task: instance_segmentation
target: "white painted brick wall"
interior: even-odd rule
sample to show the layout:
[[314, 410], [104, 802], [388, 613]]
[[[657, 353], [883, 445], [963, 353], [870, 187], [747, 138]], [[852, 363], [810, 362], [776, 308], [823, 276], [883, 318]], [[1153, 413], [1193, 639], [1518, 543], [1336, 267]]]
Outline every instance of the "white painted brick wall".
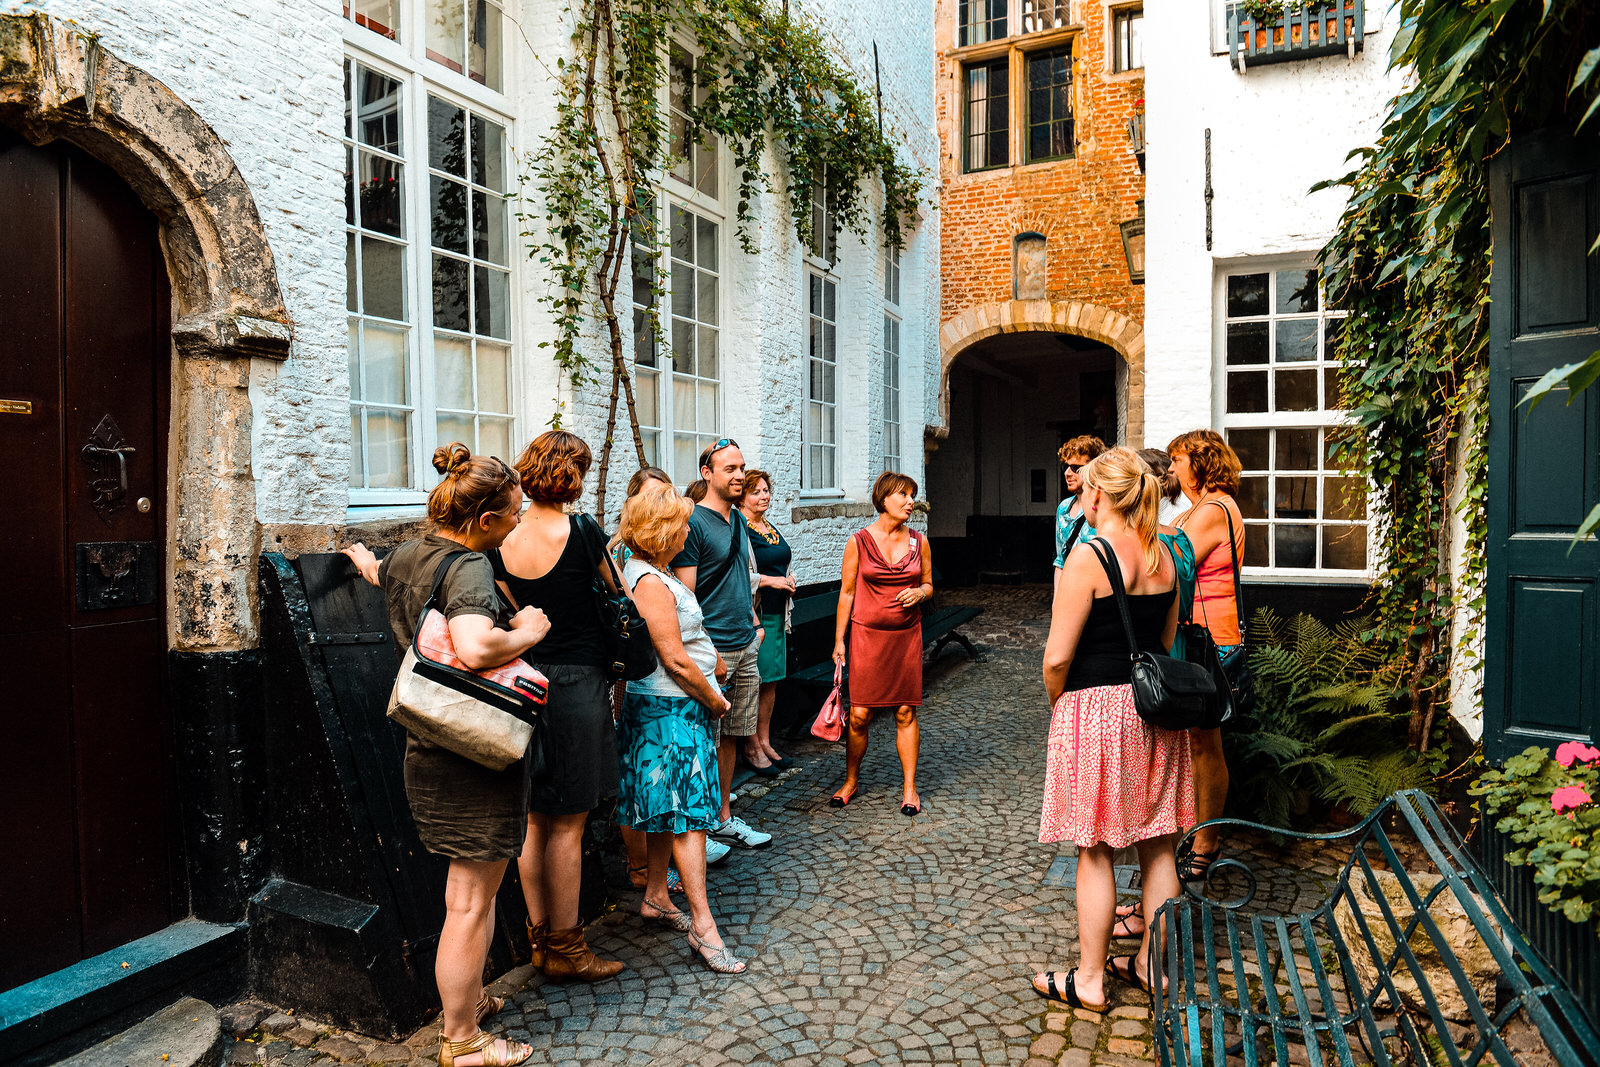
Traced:
[[[1383, 0], [1368, 0], [1368, 25], [1378, 25], [1354, 61], [1339, 56], [1252, 67], [1242, 76], [1211, 49], [1211, 10], [1217, 0], [1146, 0], [1145, 37], [1147, 124], [1146, 438], [1159, 446], [1184, 430], [1215, 425], [1213, 378], [1216, 356], [1213, 284], [1218, 268], [1244, 257], [1289, 253], [1315, 254], [1332, 234], [1347, 198], [1341, 189], [1307, 193], [1313, 183], [1346, 174], [1348, 151], [1374, 142], [1388, 101], [1398, 92], [1402, 79], [1386, 71], [1388, 52], [1399, 14]], [[1205, 246], [1205, 129], [1212, 130], [1213, 248]]]
[[[259, 522], [339, 525], [346, 519], [349, 448], [343, 219], [343, 22], [338, 4], [237, 0], [223, 6], [196, 0], [45, 0], [33, 6], [102, 34], [105, 46], [164, 82], [217, 130], [251, 189], [274, 254], [296, 340], [289, 361], [255, 361], [251, 391]], [[753, 203], [756, 255], [740, 252], [730, 217], [724, 246], [722, 431], [744, 442], [747, 460], [771, 470], [778, 485], [773, 518], [784, 523], [798, 494], [806, 344], [804, 266], [781, 187]], [[842, 61], [869, 87], [873, 84], [872, 42], [878, 44], [886, 127], [900, 131], [909, 157], [934, 174], [932, 2], [866, 7], [842, 0], [796, 0], [795, 7], [823, 23]], [[881, 420], [882, 247], [875, 224], [864, 243], [852, 234], [839, 237], [840, 485], [851, 500], [865, 501], [877, 471], [870, 465]], [[906, 470], [921, 481], [924, 413], [937, 411], [938, 230], [931, 212], [913, 233], [902, 257], [902, 450]], [[536, 153], [555, 116], [550, 72], [571, 47], [557, 0], [507, 3], [507, 107], [513, 112], [515, 149]], [[537, 297], [547, 283], [541, 267], [524, 259], [516, 271], [515, 390], [519, 406], [518, 443], [529, 440], [549, 424], [558, 396], [557, 370], [541, 344], [555, 337], [550, 316]], [[802, 582], [833, 577], [844, 538], [862, 521], [829, 518], [789, 527]], [[608, 391], [603, 385], [565, 397], [565, 422], [600, 451]], [[610, 512], [635, 464], [624, 418], [619, 423]], [[586, 349], [604, 367], [610, 356], [598, 329], [592, 329]]]
[[229, 3], [69, 0], [41, 0], [27, 6], [101, 34], [102, 46], [166, 84], [216, 130], [249, 186], [274, 255], [283, 296], [295, 328], [295, 344], [287, 362], [254, 361], [251, 392], [258, 517], [267, 522], [336, 522], [343, 518], [347, 493], [349, 442], [344, 301], [342, 99], [340, 19], [337, 4], [235, 0]]

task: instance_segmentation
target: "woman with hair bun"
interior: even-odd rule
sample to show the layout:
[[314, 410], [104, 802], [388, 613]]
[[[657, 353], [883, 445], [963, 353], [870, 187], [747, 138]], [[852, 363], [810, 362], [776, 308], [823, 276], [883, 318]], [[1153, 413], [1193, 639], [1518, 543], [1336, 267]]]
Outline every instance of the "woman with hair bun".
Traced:
[[608, 565], [595, 558], [602, 538], [583, 516], [566, 514], [565, 506], [579, 500], [593, 456], [585, 441], [565, 430], [549, 430], [531, 441], [515, 465], [530, 504], [517, 527], [489, 557], [497, 582], [514, 605], [538, 604], [551, 619], [551, 634], [531, 661], [548, 679], [549, 693], [542, 717], [546, 776], [527, 780], [528, 833], [517, 867], [529, 914], [528, 929], [533, 961], [549, 979], [597, 981], [616, 976], [625, 966], [619, 961], [599, 959], [587, 945], [579, 918], [583, 830], [589, 811], [614, 790], [617, 782], [613, 718], [595, 578], [615, 589]]
[[[519, 854], [525, 834], [522, 764], [495, 771], [408, 734], [404, 768], [406, 794], [421, 841], [430, 852], [450, 857], [445, 893], [446, 916], [436, 952], [435, 971], [443, 1012], [439, 1062], [446, 1067], [523, 1064], [534, 1052], [530, 1045], [493, 1038], [480, 1024], [503, 1007], [503, 999], [483, 992], [482, 977], [493, 932], [495, 897], [509, 859]], [[465, 444], [453, 443], [436, 450], [432, 464], [444, 477], [428, 496], [429, 533], [394, 549], [381, 562], [360, 542], [344, 550], [364, 579], [383, 590], [398, 653], [409, 647], [441, 563], [455, 553], [439, 587], [439, 606], [447, 621], [456, 656], [475, 671], [505, 664], [541, 641], [551, 628], [543, 612], [529, 605], [512, 613], [499, 596], [485, 552], [499, 545], [516, 526], [523, 498], [517, 473], [496, 457], [473, 457]]]
[[1033, 988], [1042, 997], [1097, 1012], [1106, 1010], [1106, 970], [1143, 989], [1149, 980], [1137, 970], [1148, 957], [1148, 931], [1136, 955], [1107, 960], [1115, 917], [1114, 852], [1130, 845], [1137, 847], [1147, 931], [1160, 904], [1179, 892], [1173, 852], [1177, 831], [1193, 819], [1193, 791], [1188, 734], [1153, 728], [1138, 716], [1133, 700], [1128, 640], [1107, 567], [1119, 567], [1139, 650], [1160, 653], [1171, 647], [1178, 621], [1177, 568], [1171, 549], [1158, 536], [1159, 483], [1134, 451], [1117, 446], [1091, 461], [1081, 470], [1083, 510], [1098, 536], [1070, 550], [1055, 593], [1042, 673], [1052, 706], [1040, 843], [1071, 841], [1079, 847], [1075, 887], [1080, 951], [1076, 969], [1035, 974]]

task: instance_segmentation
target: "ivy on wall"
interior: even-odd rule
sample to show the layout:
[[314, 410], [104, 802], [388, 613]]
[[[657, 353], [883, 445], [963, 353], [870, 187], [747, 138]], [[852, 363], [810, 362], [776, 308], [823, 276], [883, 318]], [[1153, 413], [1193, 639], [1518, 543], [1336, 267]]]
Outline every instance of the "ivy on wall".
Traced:
[[[1515, 133], [1557, 123], [1576, 129], [1594, 108], [1600, 60], [1600, 9], [1592, 0], [1403, 0], [1390, 65], [1415, 73], [1410, 86], [1393, 101], [1377, 145], [1357, 152], [1355, 171], [1321, 186], [1345, 186], [1351, 194], [1337, 233], [1322, 255], [1333, 298], [1350, 311], [1339, 355], [1360, 368], [1346, 377], [1343, 405], [1355, 419], [1337, 447], [1383, 494], [1384, 520], [1376, 525], [1379, 578], [1374, 594], [1375, 638], [1406, 665], [1410, 745], [1425, 753], [1435, 732], [1435, 708], [1444, 699], [1451, 652], [1473, 657], [1484, 605], [1487, 355], [1490, 261], [1488, 162]], [[1466, 525], [1464, 582], [1457, 588], [1449, 580], [1448, 533], [1452, 512]], [[1465, 632], [1450, 632], [1457, 607], [1466, 608]], [[1451, 502], [1460, 477], [1460, 502]]]
[[[903, 159], [895, 137], [885, 131], [872, 93], [832, 55], [824, 29], [807, 17], [759, 0], [571, 0], [565, 19], [571, 23], [573, 54], [556, 60], [557, 118], [546, 144], [530, 161], [531, 186], [539, 192], [521, 216], [532, 257], [549, 270], [553, 284], [546, 300], [558, 333], [548, 347], [574, 391], [605, 374], [586, 354], [580, 338], [591, 321], [600, 324], [609, 343], [611, 389], [606, 430], [598, 465], [598, 511], [604, 517], [606, 484], [620, 410], [625, 409], [637, 462], [646, 463], [620, 315], [632, 309], [632, 246], [659, 247], [655, 193], [669, 167], [699, 143], [718, 138], [730, 154], [736, 181], [736, 229], [745, 251], [756, 252], [754, 198], [782, 184], [799, 240], [813, 239], [812, 199], [821, 180], [840, 227], [864, 235], [870, 223], [873, 192], [882, 189], [881, 227], [885, 243], [898, 249], [926, 178], [921, 170]], [[678, 103], [687, 121], [684, 129], [672, 130], [665, 101], [673, 46], [679, 38], [693, 43], [695, 87]], [[762, 168], [769, 148], [779, 164], [779, 174]], [[664, 337], [652, 309], [648, 326], [657, 338]], [[630, 288], [618, 298], [624, 276]]]

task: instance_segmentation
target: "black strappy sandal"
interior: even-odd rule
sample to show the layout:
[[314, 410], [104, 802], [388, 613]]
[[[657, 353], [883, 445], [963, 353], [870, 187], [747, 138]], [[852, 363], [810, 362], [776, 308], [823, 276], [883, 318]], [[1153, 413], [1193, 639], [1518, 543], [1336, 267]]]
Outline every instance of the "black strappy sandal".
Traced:
[[1116, 911], [1116, 921], [1113, 926], [1111, 935], [1112, 939], [1136, 940], [1144, 938], [1145, 931], [1143, 927], [1136, 931], [1131, 927], [1130, 920], [1137, 918], [1143, 923], [1143, 918], [1138, 905], [1129, 905], [1125, 913], [1120, 906]]
[[1046, 977], [1046, 989], [1042, 990], [1034, 983], [1032, 987], [1037, 995], [1045, 999], [1075, 1008], [1081, 1008], [1092, 1012], [1101, 1013], [1106, 1011], [1110, 1004], [1104, 1003], [1097, 1005], [1085, 1002], [1078, 995], [1075, 986], [1076, 968], [1068, 971], [1064, 987], [1058, 989], [1055, 978], [1056, 972], [1039, 972]]
[[1176, 857], [1177, 874], [1181, 882], [1202, 882], [1206, 880], [1210, 869], [1220, 856], [1220, 848], [1207, 852], [1202, 852], [1189, 848]]
[[[1151, 990], [1149, 983], [1139, 977], [1136, 968], [1135, 956], [1131, 955], [1107, 958], [1107, 970], [1120, 980], [1125, 982], [1148, 994]], [[1120, 965], [1126, 961], [1126, 970]]]

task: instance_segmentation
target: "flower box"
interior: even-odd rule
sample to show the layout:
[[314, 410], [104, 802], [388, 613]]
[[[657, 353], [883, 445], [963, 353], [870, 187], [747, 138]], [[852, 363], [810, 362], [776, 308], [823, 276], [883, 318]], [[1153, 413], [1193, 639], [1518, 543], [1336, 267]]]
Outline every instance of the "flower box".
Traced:
[[1344, 53], [1351, 59], [1364, 46], [1364, 0], [1328, 0], [1318, 3], [1314, 0], [1305, 7], [1269, 18], [1255, 17], [1236, 4], [1227, 5], [1229, 59], [1242, 74], [1250, 64], [1279, 62]]

